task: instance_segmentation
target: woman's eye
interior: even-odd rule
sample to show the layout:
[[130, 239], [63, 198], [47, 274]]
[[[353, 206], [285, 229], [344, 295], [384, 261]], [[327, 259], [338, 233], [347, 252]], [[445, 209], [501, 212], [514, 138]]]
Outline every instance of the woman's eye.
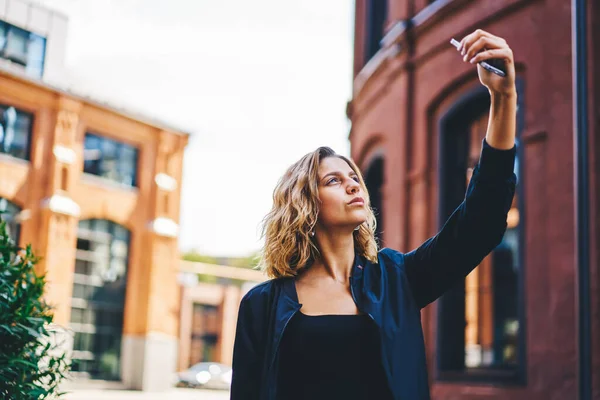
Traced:
[[359, 180], [358, 176], [356, 176], [352, 178], [357, 182], [359, 182]]
[[338, 180], [337, 178], [334, 178], [330, 179], [327, 183], [328, 185], [333, 182]]

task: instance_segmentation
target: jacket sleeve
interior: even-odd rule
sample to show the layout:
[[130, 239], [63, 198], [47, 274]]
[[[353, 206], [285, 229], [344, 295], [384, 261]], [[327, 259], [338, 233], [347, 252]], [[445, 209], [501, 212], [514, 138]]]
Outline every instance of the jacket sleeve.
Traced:
[[404, 255], [404, 265], [410, 288], [418, 306], [422, 308], [435, 300], [445, 292], [462, 280], [501, 242], [507, 227], [507, 215], [512, 203], [516, 185], [516, 177], [513, 171], [516, 152], [516, 146], [509, 150], [494, 149], [484, 140], [479, 162], [475, 168], [464, 199], [437, 234], [427, 240], [416, 249]]
[[231, 395], [230, 400], [255, 400], [259, 399], [262, 379], [261, 377], [263, 353], [259, 348], [258, 340], [256, 330], [256, 325], [257, 321], [254, 321], [253, 315], [249, 300], [245, 297], [241, 302], [239, 310], [236, 331], [233, 353]]

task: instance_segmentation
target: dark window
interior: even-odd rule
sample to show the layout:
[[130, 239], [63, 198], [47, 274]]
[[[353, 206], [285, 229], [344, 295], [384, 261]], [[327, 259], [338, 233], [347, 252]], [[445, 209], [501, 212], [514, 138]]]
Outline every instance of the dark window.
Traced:
[[75, 334], [72, 359], [73, 363], [72, 371], [75, 375], [92, 378], [112, 380], [120, 380], [120, 356], [123, 322], [130, 234], [126, 228], [107, 220], [92, 219], [80, 221], [78, 229], [76, 261], [71, 308], [71, 326]]
[[84, 151], [84, 172], [103, 177], [118, 183], [129, 186], [136, 186], [138, 150], [133, 146], [94, 134], [88, 133], [85, 136]]
[[[438, 303], [438, 372], [441, 379], [504, 381], [519, 381], [523, 379], [524, 358], [523, 305], [522, 281], [523, 277], [522, 253], [523, 237], [521, 183], [520, 179], [515, 197], [507, 219], [508, 227], [502, 241], [461, 284], [444, 295]], [[482, 141], [485, 136], [488, 120], [489, 96], [486, 90], [481, 90], [462, 101], [443, 119], [442, 126], [440, 165], [440, 224], [444, 221], [462, 200], [473, 169], [478, 162]], [[522, 129], [522, 117], [518, 116], [518, 136]], [[515, 170], [517, 178], [520, 158], [518, 154]], [[522, 85], [518, 82], [519, 92]]]
[[383, 157], [378, 157], [371, 162], [366, 171], [365, 176], [365, 181], [371, 202], [371, 206], [375, 215], [377, 226], [375, 234], [377, 242], [380, 247], [383, 247], [382, 242], [383, 224], [383, 199], [382, 192], [384, 180], [384, 161]]
[[365, 46], [365, 63], [371, 59], [380, 48], [380, 42], [384, 34], [384, 25], [386, 21], [388, 12], [387, 7], [387, 0], [367, 0], [366, 5], [366, 25], [365, 29], [366, 35]]
[[216, 352], [221, 322], [219, 308], [215, 306], [198, 303], [194, 303], [193, 309], [191, 343], [190, 354], [190, 366], [200, 362], [217, 361], [217, 356]]
[[41, 78], [43, 74], [46, 43], [46, 39], [43, 37], [0, 20], [0, 57], [24, 66], [28, 74], [35, 77]]
[[30, 146], [31, 131], [33, 119], [33, 115], [17, 109], [15, 107], [0, 105], [0, 153], [8, 154], [14, 157], [26, 160], [29, 160]]
[[18, 221], [17, 217], [21, 210], [18, 206], [4, 198], [0, 198], [0, 220], [5, 222], [7, 226], [8, 233], [15, 243], [17, 245], [19, 241], [20, 231], [20, 224]]

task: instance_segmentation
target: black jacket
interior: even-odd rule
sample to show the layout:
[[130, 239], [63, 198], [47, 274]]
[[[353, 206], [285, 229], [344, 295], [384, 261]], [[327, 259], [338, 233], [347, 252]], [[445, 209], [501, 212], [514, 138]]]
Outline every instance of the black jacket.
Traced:
[[[429, 239], [416, 249], [406, 254], [387, 248], [378, 251], [378, 263], [372, 263], [359, 256], [355, 257], [350, 284], [353, 298], [359, 310], [368, 314], [374, 321], [380, 330], [382, 363], [394, 398], [404, 400], [421, 400], [430, 399], [427, 372], [425, 350], [419, 311], [466, 277], [502, 240], [506, 227], [507, 214], [511, 206], [517, 179], [513, 172], [516, 149], [506, 150], [494, 149], [484, 140], [479, 162], [473, 173], [464, 200], [449, 218], [437, 235]], [[234, 349], [231, 400], [275, 400], [277, 391], [278, 347], [288, 322], [300, 308], [293, 278], [282, 278], [265, 282], [250, 290], [244, 297], [240, 305]]]

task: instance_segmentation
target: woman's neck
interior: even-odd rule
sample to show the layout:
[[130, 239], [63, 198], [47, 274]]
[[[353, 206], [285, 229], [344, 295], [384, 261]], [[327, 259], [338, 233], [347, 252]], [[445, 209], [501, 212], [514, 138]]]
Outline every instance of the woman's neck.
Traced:
[[348, 283], [355, 256], [354, 241], [352, 233], [329, 233], [317, 232], [316, 239], [321, 256], [320, 259], [316, 260], [310, 269], [312, 274], [321, 276], [325, 275], [340, 283]]

